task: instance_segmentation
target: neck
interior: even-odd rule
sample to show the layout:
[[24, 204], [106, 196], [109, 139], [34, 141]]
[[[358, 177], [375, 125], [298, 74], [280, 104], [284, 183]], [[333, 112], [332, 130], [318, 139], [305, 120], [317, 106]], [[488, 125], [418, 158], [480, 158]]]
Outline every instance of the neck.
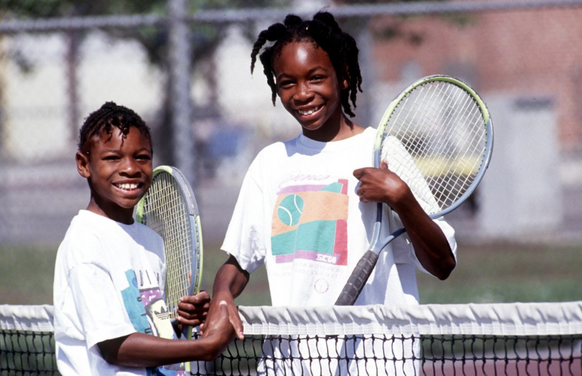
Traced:
[[330, 119], [325, 125], [314, 131], [309, 131], [303, 130], [304, 136], [317, 141], [324, 142], [340, 141], [346, 139], [363, 132], [364, 128], [354, 123], [342, 113], [336, 118]]
[[133, 209], [126, 209], [120, 210], [120, 208], [109, 208], [105, 205], [101, 204], [93, 197], [92, 197], [87, 207], [87, 210], [94, 213], [105, 217], [117, 222], [130, 225], [134, 222], [133, 215]]

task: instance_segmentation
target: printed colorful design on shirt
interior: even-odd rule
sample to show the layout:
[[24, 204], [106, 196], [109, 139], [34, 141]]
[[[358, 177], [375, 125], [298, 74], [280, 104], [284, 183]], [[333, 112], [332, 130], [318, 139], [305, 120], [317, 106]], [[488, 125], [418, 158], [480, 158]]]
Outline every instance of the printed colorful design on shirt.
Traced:
[[[132, 269], [125, 272], [129, 287], [121, 292], [128, 315], [136, 331], [142, 333], [170, 339], [177, 339], [175, 332], [171, 323], [171, 319], [167, 308], [159, 287], [143, 282], [146, 280], [140, 272], [140, 284], [136, 278], [136, 274]], [[161, 367], [147, 368], [147, 375], [181, 376], [188, 374], [184, 371], [185, 366], [182, 362], [181, 364], [169, 365]]]
[[304, 259], [336, 265], [347, 265], [347, 249], [348, 181], [342, 178], [338, 181], [327, 185], [311, 184], [285, 187], [279, 193], [273, 216], [273, 222], [271, 242], [273, 254], [277, 263], [287, 263], [297, 259]]

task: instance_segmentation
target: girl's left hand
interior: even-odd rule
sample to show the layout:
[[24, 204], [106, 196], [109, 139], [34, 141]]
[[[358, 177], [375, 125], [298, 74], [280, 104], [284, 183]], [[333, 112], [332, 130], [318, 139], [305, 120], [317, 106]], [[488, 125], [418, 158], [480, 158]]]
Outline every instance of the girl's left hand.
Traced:
[[200, 326], [206, 319], [206, 318], [210, 304], [210, 297], [207, 291], [202, 291], [195, 295], [183, 297], [178, 305], [178, 315], [177, 319], [181, 325]]

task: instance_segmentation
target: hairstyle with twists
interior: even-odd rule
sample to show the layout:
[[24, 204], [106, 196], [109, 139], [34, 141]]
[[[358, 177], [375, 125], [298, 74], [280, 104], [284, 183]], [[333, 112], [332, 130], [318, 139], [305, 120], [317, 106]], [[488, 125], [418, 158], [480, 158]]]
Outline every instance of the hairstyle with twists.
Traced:
[[118, 105], [113, 102], [106, 102], [101, 108], [90, 114], [86, 119], [80, 130], [78, 146], [79, 151], [88, 153], [89, 142], [93, 136], [98, 135], [104, 131], [111, 139], [113, 128], [118, 128], [125, 140], [132, 126], [137, 128], [148, 140], [153, 148], [150, 129], [138, 114], [132, 110], [123, 106]]
[[[358, 61], [358, 48], [353, 37], [342, 31], [332, 14], [325, 12], [318, 12], [311, 21], [304, 21], [298, 16], [291, 14], [285, 18], [284, 23], [275, 23], [265, 30], [261, 31], [253, 47], [251, 55], [251, 73], [253, 72], [257, 56], [260, 53], [260, 59], [272, 93], [272, 100], [275, 105], [277, 93], [273, 67], [274, 60], [281, 52], [284, 46], [293, 42], [310, 41], [327, 53], [334, 68], [339, 82], [345, 79], [348, 83], [348, 87], [341, 91], [341, 102], [345, 113], [353, 117], [351, 103], [355, 109], [356, 105], [357, 90], [361, 91], [362, 78]], [[275, 42], [270, 46], [265, 48], [261, 54], [260, 51], [267, 42]]]

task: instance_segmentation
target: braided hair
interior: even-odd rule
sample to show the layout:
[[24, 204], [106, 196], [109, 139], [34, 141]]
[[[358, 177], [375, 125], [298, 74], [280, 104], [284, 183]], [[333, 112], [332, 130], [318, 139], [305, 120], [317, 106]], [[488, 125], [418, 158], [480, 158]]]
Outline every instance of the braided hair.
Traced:
[[[291, 14], [285, 18], [284, 23], [275, 23], [265, 30], [261, 31], [253, 47], [251, 55], [251, 74], [255, 68], [256, 56], [260, 54], [260, 60], [263, 66], [267, 81], [271, 89], [273, 105], [276, 101], [277, 93], [273, 67], [274, 59], [279, 56], [284, 46], [293, 42], [310, 41], [317, 47], [322, 48], [328, 55], [336, 73], [339, 82], [348, 81], [348, 87], [341, 91], [341, 101], [344, 112], [350, 116], [354, 116], [350, 102], [355, 109], [356, 105], [357, 90], [361, 92], [362, 78], [358, 61], [358, 48], [353, 37], [342, 31], [332, 14], [325, 12], [318, 12], [311, 21], [304, 21], [298, 16]], [[261, 54], [260, 51], [266, 42], [276, 42], [269, 47], [266, 47]]]
[[111, 139], [114, 126], [119, 129], [122, 135], [122, 139], [126, 138], [132, 126], [138, 129], [148, 140], [152, 146], [150, 129], [138, 114], [132, 110], [123, 106], [118, 105], [113, 102], [106, 102], [100, 108], [89, 115], [80, 129], [78, 147], [79, 151], [84, 152], [88, 152], [88, 143], [94, 135], [98, 135], [104, 131]]

